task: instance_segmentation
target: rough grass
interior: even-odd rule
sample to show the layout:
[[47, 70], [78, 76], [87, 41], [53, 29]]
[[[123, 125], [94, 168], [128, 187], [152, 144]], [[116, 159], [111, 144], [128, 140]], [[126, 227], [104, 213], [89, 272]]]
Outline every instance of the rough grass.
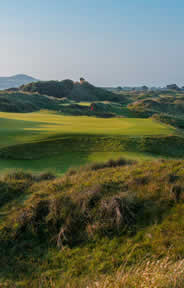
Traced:
[[[184, 247], [183, 242], [184, 224], [184, 193], [184, 161], [162, 160], [150, 162], [131, 162], [121, 159], [115, 162], [110, 160], [108, 163], [89, 166], [78, 171], [71, 171], [63, 177], [56, 178], [51, 174], [39, 176], [30, 173], [20, 172], [9, 173], [1, 177], [0, 185], [1, 189], [0, 226], [0, 255], [3, 266], [0, 271], [0, 282], [14, 283], [18, 287], [67, 287], [97, 287], [95, 283], [99, 283], [99, 287], [180, 287], [179, 276], [183, 272]], [[175, 271], [175, 282], [171, 278]]]
[[165, 113], [161, 114], [155, 114], [153, 115], [153, 119], [160, 122], [182, 129], [184, 128], [184, 121], [183, 117], [169, 116], [168, 114], [164, 114]]
[[150, 260], [145, 261], [126, 271], [126, 267], [124, 267], [118, 271], [115, 275], [107, 277], [99, 281], [95, 281], [87, 286], [90, 288], [112, 288], [110, 287], [119, 288], [135, 288], [133, 287], [141, 288], [145, 287], [154, 288], [167, 288], [165, 287], [174, 288], [182, 288], [184, 285], [184, 260], [180, 260], [176, 262], [169, 261], [169, 257], [161, 260], [154, 260], [150, 261]]

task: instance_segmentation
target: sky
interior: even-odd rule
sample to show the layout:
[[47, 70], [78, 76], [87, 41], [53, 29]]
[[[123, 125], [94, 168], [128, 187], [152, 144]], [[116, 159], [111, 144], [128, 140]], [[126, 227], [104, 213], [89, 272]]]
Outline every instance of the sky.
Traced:
[[164, 86], [170, 83], [175, 83], [184, 87], [184, 0], [179, 0], [0, 0], [0, 76], [9, 76], [15, 74], [27, 74], [42, 80], [55, 79], [59, 80], [68, 79], [77, 80], [82, 77], [97, 86], [135, 86], [141, 85], [156, 86]]

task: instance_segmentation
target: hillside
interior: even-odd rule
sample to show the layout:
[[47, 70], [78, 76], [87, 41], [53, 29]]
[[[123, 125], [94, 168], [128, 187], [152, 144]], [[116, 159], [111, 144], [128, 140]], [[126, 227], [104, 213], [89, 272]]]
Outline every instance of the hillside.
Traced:
[[[61, 114], [66, 115], [80, 116], [84, 115], [89, 116], [94, 116], [102, 118], [107, 118], [116, 117], [116, 115], [123, 115], [122, 107], [119, 103], [118, 106], [116, 103], [110, 102], [107, 105], [102, 102], [81, 102], [70, 100], [64, 97], [65, 98], [60, 99], [56, 97], [50, 97], [46, 95], [35, 92], [31, 92], [21, 91], [17, 88], [12, 88], [6, 90], [0, 91], [0, 111], [2, 112], [23, 113], [27, 113], [41, 110], [46, 109], [55, 111], [59, 111]], [[132, 115], [136, 115], [136, 113], [132, 113]]]
[[55, 110], [59, 110], [59, 103], [58, 102], [45, 96], [41, 95], [37, 93], [31, 93], [33, 94], [20, 92], [18, 91], [16, 92], [0, 91], [0, 111], [4, 112], [25, 113], [36, 111], [38, 111], [42, 109]]
[[184, 223], [184, 205], [183, 201], [184, 181], [184, 161], [165, 161], [137, 162], [120, 159], [106, 163], [96, 164], [79, 169], [70, 170], [65, 176], [57, 178], [51, 173], [36, 175], [20, 172], [9, 173], [1, 176], [0, 185], [0, 257], [2, 265], [0, 271], [0, 283], [6, 287], [98, 287], [103, 288], [119, 287], [139, 288], [144, 287], [159, 288], [172, 287], [170, 288], [183, 287], [184, 283], [182, 275], [184, 267], [183, 259], [184, 251], [183, 243]]
[[16, 75], [8, 77], [0, 77], [0, 90], [2, 90], [12, 88], [16, 88], [22, 85], [23, 85], [27, 84], [31, 82], [38, 81], [38, 80], [34, 78], [27, 75], [21, 74], [17, 74], [19, 75]]
[[[22, 85], [16, 92], [18, 98], [22, 97], [21, 103], [25, 103], [25, 110], [21, 112], [27, 112], [34, 111], [30, 104], [30, 109], [28, 108], [27, 103], [28, 101], [24, 95], [28, 94], [27, 98], [30, 99], [32, 94], [35, 95], [35, 94], [49, 97], [57, 107], [53, 109], [64, 115], [81, 116], [92, 116], [104, 118], [118, 117], [139, 118], [148, 118], [153, 116], [156, 120], [175, 126], [173, 127], [183, 128], [184, 110], [184, 93], [181, 91], [160, 90], [154, 91], [143, 91], [139, 90], [125, 91], [118, 90], [112, 92], [92, 85], [86, 81], [74, 82], [71, 80], [64, 80], [62, 81], [39, 81], [30, 83], [26, 85]], [[10, 91], [4, 91], [4, 96], [1, 92], [1, 96], [5, 104], [6, 98], [9, 106], [11, 101], [13, 106], [17, 98], [9, 95], [15, 91], [11, 90]], [[21, 111], [21, 109], [17, 110], [18, 109], [13, 110], [13, 107], [8, 110], [7, 106], [3, 104], [3, 109], [0, 105], [0, 111], [14, 112]], [[40, 107], [40, 109], [45, 109], [45, 107]], [[32, 97], [32, 100], [34, 98], [36, 103], [36, 98]], [[34, 105], [34, 99], [31, 104]]]
[[169, 95], [160, 95], [160, 96], [156, 98], [152, 97], [148, 97], [147, 99], [143, 99], [138, 101], [133, 102], [129, 107], [131, 107], [131, 109], [142, 112], [147, 112], [151, 114], [158, 113], [165, 113], [173, 115], [183, 115], [184, 113], [184, 96], [183, 94], [175, 96], [172, 95], [172, 96], [168, 94]]
[[115, 101], [124, 102], [126, 101], [125, 97], [119, 96], [113, 93], [101, 88], [96, 87], [92, 85], [86, 81], [78, 82], [74, 82], [71, 80], [64, 80], [62, 81], [42, 81], [28, 84], [21, 87], [21, 90], [29, 92], [36, 92], [50, 96], [61, 98], [65, 97], [71, 100], [78, 101]]

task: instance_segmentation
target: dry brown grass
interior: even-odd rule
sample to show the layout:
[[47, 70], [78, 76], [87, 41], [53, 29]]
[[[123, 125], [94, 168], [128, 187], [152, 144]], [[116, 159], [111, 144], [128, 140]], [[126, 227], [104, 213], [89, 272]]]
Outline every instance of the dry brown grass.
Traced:
[[149, 288], [184, 288], [184, 260], [181, 260], [174, 263], [172, 262], [166, 257], [165, 259], [152, 261], [145, 261], [139, 265], [137, 265], [126, 271], [126, 267], [120, 270], [113, 276], [108, 276], [87, 286], [89, 288]]

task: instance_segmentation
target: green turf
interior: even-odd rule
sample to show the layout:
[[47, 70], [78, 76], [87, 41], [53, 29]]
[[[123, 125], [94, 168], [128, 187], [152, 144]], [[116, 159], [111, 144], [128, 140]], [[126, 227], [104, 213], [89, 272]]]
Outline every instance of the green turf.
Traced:
[[[7, 147], [14, 147], [13, 145], [28, 143], [35, 143], [30, 146], [20, 146], [19, 150], [13, 149], [13, 152], [16, 159], [0, 159], [0, 170], [15, 168], [21, 168], [38, 171], [49, 169], [54, 169], [58, 173], [64, 173], [69, 167], [81, 165], [90, 162], [107, 160], [111, 158], [115, 158], [122, 156], [133, 158], [149, 159], [153, 157], [152, 155], [134, 151], [126, 152], [126, 149], [121, 149], [117, 148], [119, 144], [116, 137], [132, 137], [153, 136], [160, 135], [165, 136], [174, 134], [178, 131], [166, 125], [150, 119], [122, 118], [114, 118], [106, 119], [83, 116], [64, 116], [58, 113], [45, 111], [30, 113], [10, 113], [0, 112], [0, 148]], [[112, 137], [106, 140], [107, 143], [103, 145], [103, 139], [99, 137]], [[63, 141], [64, 138], [63, 144], [59, 146], [54, 144], [58, 141]], [[86, 137], [94, 137], [91, 145], [91, 139]], [[25, 153], [30, 156], [23, 157]], [[74, 138], [81, 136], [83, 138]], [[32, 149], [33, 146], [37, 148]]]
[[128, 152], [93, 152], [89, 153], [81, 152], [72, 152], [74, 153], [67, 152], [60, 155], [39, 159], [27, 160], [21, 159], [23, 160], [11, 159], [0, 159], [0, 171], [6, 172], [12, 169], [22, 169], [29, 171], [38, 172], [46, 170], [51, 171], [58, 175], [66, 172], [69, 168], [73, 168], [84, 165], [88, 163], [100, 162], [107, 161], [111, 159], [117, 159], [123, 157], [130, 159], [143, 160], [150, 160], [156, 158], [153, 155], [144, 153]]
[[[167, 126], [168, 125], [161, 124], [151, 119], [125, 118], [121, 118], [105, 119], [92, 117], [82, 116], [62, 116], [57, 113], [53, 113], [45, 111], [40, 112], [30, 113], [8, 113], [0, 112], [0, 118], [3, 124], [0, 123], [0, 129], [10, 129], [10, 135], [14, 129], [17, 129], [17, 133], [22, 130], [26, 131], [30, 131], [30, 133], [35, 133], [35, 131], [39, 131], [41, 134], [46, 132], [49, 134], [77, 134], [100, 135], [129, 135], [133, 136], [148, 135], [167, 135], [174, 132], [175, 130]], [[20, 122], [15, 122], [15, 120], [19, 120]], [[5, 119], [8, 120], [6, 123]], [[12, 140], [12, 144], [14, 144]]]

